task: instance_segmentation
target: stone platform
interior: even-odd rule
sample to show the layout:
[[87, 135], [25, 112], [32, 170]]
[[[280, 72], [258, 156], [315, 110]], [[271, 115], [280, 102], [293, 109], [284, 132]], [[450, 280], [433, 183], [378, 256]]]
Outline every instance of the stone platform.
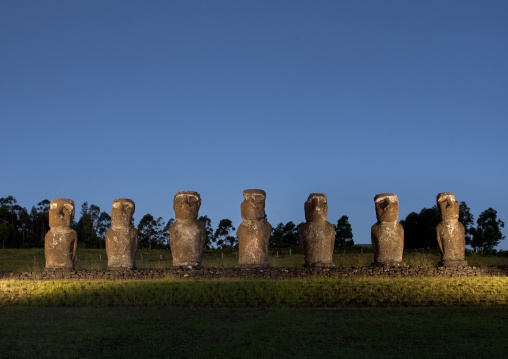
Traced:
[[204, 268], [198, 269], [176, 268], [161, 270], [149, 269], [109, 271], [53, 271], [31, 272], [0, 272], [0, 279], [37, 280], [55, 280], [59, 279], [72, 280], [146, 280], [151, 279], [174, 278], [202, 280], [225, 279], [241, 279], [248, 280], [261, 279], [284, 280], [311, 278], [335, 278], [376, 277], [382, 278], [393, 277], [461, 277], [484, 276], [508, 276], [508, 266], [465, 266], [463, 267], [340, 267], [308, 268]]

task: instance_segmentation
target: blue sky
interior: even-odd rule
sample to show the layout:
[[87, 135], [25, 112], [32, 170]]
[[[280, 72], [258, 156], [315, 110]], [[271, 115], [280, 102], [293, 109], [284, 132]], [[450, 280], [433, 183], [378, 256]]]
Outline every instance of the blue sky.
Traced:
[[[272, 225], [291, 220], [296, 223], [304, 221], [303, 204], [312, 191], [328, 195], [330, 222], [348, 214], [356, 243], [370, 243], [370, 226], [375, 222], [374, 195], [388, 191], [399, 195], [400, 219], [433, 205], [438, 192], [453, 192], [459, 201], [466, 201], [475, 218], [489, 206], [497, 210], [499, 218], [508, 222], [507, 184], [508, 46], [508, 1], [278, 1], [3, 1], [0, 5], [0, 109], [1, 197], [13, 195], [23, 207], [30, 207], [45, 198], [72, 198], [79, 209], [84, 200], [110, 212], [113, 198], [128, 197], [136, 201], [136, 222], [146, 213], [169, 220], [173, 216], [172, 203], [176, 191], [197, 190], [202, 196], [201, 214], [210, 216], [214, 228], [221, 218], [231, 218], [236, 228], [241, 223], [240, 206], [243, 189], [260, 188], [267, 192], [266, 212]], [[508, 249], [508, 239], [497, 248]]]

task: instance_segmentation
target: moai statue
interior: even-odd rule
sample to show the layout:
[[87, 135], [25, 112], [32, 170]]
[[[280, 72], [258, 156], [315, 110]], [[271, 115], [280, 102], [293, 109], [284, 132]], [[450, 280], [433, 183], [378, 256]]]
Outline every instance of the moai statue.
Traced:
[[136, 264], [135, 259], [138, 241], [138, 234], [137, 229], [132, 225], [133, 216], [135, 209], [135, 203], [129, 199], [115, 199], [112, 204], [111, 219], [112, 228], [107, 230], [105, 240], [107, 257], [108, 259], [108, 269], [136, 269]]
[[173, 208], [175, 213], [176, 221], [170, 227], [170, 244], [173, 260], [173, 267], [181, 266], [197, 268], [201, 267], [202, 253], [205, 246], [206, 232], [205, 224], [197, 219], [201, 201], [200, 195], [196, 192], [190, 191], [183, 191], [177, 193], [174, 198]]
[[317, 193], [311, 193], [304, 205], [306, 222], [300, 228], [298, 232], [301, 247], [304, 253], [306, 267], [329, 267], [334, 266], [332, 257], [335, 239], [335, 228], [331, 223], [327, 221], [328, 211], [327, 199], [325, 194]]
[[371, 239], [374, 252], [374, 265], [381, 266], [395, 266], [406, 265], [402, 262], [404, 243], [404, 230], [402, 225], [396, 221], [398, 221], [399, 204], [397, 196], [394, 194], [385, 193], [376, 195], [374, 199], [377, 219], [378, 222], [371, 227]]
[[447, 192], [436, 195], [437, 205], [441, 214], [442, 221], [437, 225], [437, 241], [441, 250], [441, 266], [467, 266], [467, 262], [465, 259], [465, 230], [463, 224], [458, 221], [459, 215], [459, 203], [452, 193]]
[[49, 225], [51, 229], [45, 234], [45, 250], [46, 268], [52, 270], [73, 270], [77, 246], [77, 232], [70, 227], [74, 217], [75, 210], [73, 201], [69, 199], [55, 199], [50, 202], [49, 219]]
[[237, 231], [239, 242], [239, 261], [238, 268], [253, 267], [268, 267], [269, 263], [268, 259], [269, 241], [272, 228], [265, 218], [265, 203], [266, 195], [265, 191], [257, 189], [249, 189], [243, 191], [244, 200], [241, 205], [241, 215], [243, 220]]

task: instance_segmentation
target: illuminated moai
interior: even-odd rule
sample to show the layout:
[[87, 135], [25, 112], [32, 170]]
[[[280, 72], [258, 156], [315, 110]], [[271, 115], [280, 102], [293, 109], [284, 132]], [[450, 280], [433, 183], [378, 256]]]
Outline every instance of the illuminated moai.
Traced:
[[404, 230], [402, 225], [398, 223], [399, 203], [397, 196], [393, 194], [384, 193], [376, 195], [374, 199], [377, 219], [377, 223], [372, 226], [371, 231], [371, 239], [374, 252], [374, 265], [383, 266], [397, 266], [404, 265], [402, 260], [404, 244]]
[[105, 240], [107, 257], [108, 259], [108, 269], [136, 269], [136, 261], [135, 259], [138, 241], [138, 234], [137, 229], [132, 225], [133, 216], [135, 209], [135, 203], [129, 199], [115, 199], [112, 204], [111, 219], [112, 228], [107, 230]]
[[305, 261], [305, 266], [310, 267], [325, 267], [334, 266], [332, 257], [335, 239], [335, 228], [331, 223], [327, 221], [328, 211], [327, 199], [325, 194], [317, 193], [311, 193], [304, 205], [306, 222], [300, 228], [298, 232], [301, 247], [304, 253]]
[[438, 194], [436, 200], [442, 219], [437, 228], [437, 241], [441, 250], [441, 260], [440, 265], [445, 266], [467, 266], [467, 262], [465, 259], [465, 230], [463, 224], [458, 221], [459, 217], [459, 203], [453, 194], [448, 192]]
[[268, 259], [269, 241], [272, 228], [265, 218], [265, 203], [266, 195], [265, 191], [257, 189], [249, 189], [243, 191], [244, 200], [241, 204], [241, 215], [243, 220], [237, 231], [239, 242], [239, 263], [237, 267], [268, 267], [269, 263]]
[[201, 201], [200, 195], [196, 192], [190, 191], [182, 191], [175, 194], [173, 207], [175, 214], [176, 221], [170, 227], [170, 244], [173, 260], [173, 266], [178, 266], [193, 267], [197, 268], [201, 266], [202, 253], [205, 246], [206, 232], [205, 224], [201, 221], [197, 220]]
[[59, 269], [64, 270], [72, 270], [74, 267], [74, 261], [76, 256], [77, 242], [77, 232], [70, 227], [73, 220], [75, 211], [74, 202], [69, 199], [55, 199], [50, 202], [49, 217], [49, 223], [50, 229], [45, 236], [45, 252], [46, 268], [53, 270]]

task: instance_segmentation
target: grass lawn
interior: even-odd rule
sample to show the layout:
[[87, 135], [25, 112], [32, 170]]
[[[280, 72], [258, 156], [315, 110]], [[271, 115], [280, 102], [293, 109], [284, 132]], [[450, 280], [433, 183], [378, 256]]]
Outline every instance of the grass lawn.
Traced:
[[[502, 358], [506, 358], [508, 350], [508, 277], [460, 277], [444, 278], [423, 277], [419, 278], [366, 278], [277, 280], [186, 280], [178, 279], [69, 281], [0, 280], [0, 358], [94, 358], [305, 358]], [[42, 249], [0, 250], [0, 270], [44, 271], [44, 254]], [[172, 266], [169, 251], [138, 251], [138, 267], [163, 269]], [[79, 249], [76, 269], [106, 270], [105, 251]], [[234, 252], [224, 253], [211, 251], [203, 255], [204, 267], [230, 267], [238, 262]], [[339, 266], [370, 265], [372, 253], [334, 253], [334, 263]], [[408, 252], [404, 257], [407, 264], [425, 267], [437, 265], [440, 256], [433, 252]], [[277, 267], [294, 267], [303, 265], [303, 256], [297, 252], [291, 256], [285, 253], [278, 257], [270, 257], [270, 265]], [[506, 265], [506, 257], [484, 256], [467, 256], [470, 265]]]
[[317, 309], [313, 308], [211, 309], [135, 307], [125, 308], [89, 307], [77, 308], [0, 307], [0, 358], [9, 358], [239, 358], [447, 358], [506, 358], [508, 347], [508, 308], [411, 308]]

